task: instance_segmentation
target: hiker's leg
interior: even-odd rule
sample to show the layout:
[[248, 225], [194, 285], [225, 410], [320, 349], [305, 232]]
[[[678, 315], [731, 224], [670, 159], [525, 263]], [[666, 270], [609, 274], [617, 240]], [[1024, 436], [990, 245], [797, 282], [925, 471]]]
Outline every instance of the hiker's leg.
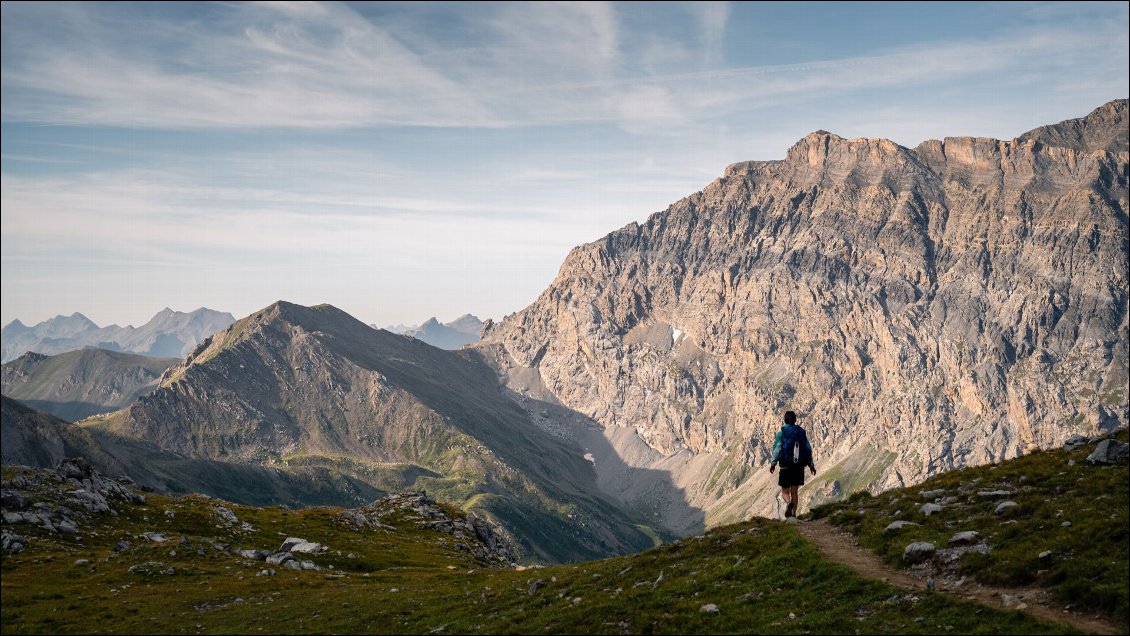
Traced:
[[799, 506], [799, 496], [798, 492], [799, 486], [792, 486], [789, 488], [790, 492], [790, 498], [793, 503], [793, 515], [796, 516]]
[[788, 517], [789, 510], [792, 504], [790, 498], [790, 491], [789, 487], [781, 486], [781, 496], [784, 501], [786, 505], [784, 517]]

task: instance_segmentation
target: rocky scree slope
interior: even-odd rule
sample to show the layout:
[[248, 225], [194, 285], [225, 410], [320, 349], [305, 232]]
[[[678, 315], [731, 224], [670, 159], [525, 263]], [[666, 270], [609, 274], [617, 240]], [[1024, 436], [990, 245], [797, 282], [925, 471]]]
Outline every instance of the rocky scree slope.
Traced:
[[[570, 253], [555, 280], [532, 305], [494, 325], [488, 321], [479, 349], [515, 391], [561, 404], [594, 419], [625, 462], [667, 470], [693, 505], [705, 510], [709, 524], [774, 512], [775, 483], [764, 469], [783, 410], [796, 410], [812, 438], [821, 475], [807, 491], [813, 500], [833, 500], [859, 488], [877, 490], [919, 482], [932, 474], [1058, 445], [1074, 433], [1090, 434], [1127, 426], [1128, 363], [1127, 100], [1116, 100], [1079, 119], [1037, 129], [1012, 141], [957, 136], [906, 148], [882, 139], [846, 139], [819, 130], [791, 147], [784, 160], [735, 163], [704, 190]], [[631, 506], [647, 510], [650, 497], [609, 477], [601, 485]]]

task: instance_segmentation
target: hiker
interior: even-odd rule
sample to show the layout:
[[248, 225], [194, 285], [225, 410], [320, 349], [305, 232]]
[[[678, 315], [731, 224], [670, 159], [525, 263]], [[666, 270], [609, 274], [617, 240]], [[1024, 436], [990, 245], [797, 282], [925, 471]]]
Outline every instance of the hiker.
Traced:
[[770, 473], [774, 472], [779, 462], [781, 466], [779, 484], [782, 489], [782, 497], [786, 503], [785, 519], [794, 518], [799, 504], [798, 490], [805, 482], [804, 469], [807, 466], [815, 476], [816, 472], [812, 457], [812, 449], [804, 429], [796, 424], [796, 414], [792, 411], [787, 411], [784, 416], [785, 423], [777, 434], [772, 447], [773, 459], [770, 466]]

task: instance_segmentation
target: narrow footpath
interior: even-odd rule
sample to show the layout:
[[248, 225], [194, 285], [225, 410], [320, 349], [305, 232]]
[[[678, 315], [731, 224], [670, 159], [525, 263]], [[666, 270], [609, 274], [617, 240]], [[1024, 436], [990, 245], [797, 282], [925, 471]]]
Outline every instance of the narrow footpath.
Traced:
[[[1126, 634], [1128, 627], [1097, 616], [1088, 616], [1051, 606], [1045, 590], [1034, 588], [997, 588], [966, 581], [956, 588], [944, 581], [937, 584], [937, 590], [953, 594], [995, 609], [1022, 611], [1044, 621], [1071, 626], [1082, 631], [1103, 634]], [[830, 560], [848, 567], [863, 577], [880, 580], [891, 585], [905, 589], [924, 592], [927, 588], [926, 580], [888, 565], [872, 552], [859, 546], [852, 535], [843, 532], [823, 520], [796, 523], [797, 530], [817, 547], [823, 555]]]

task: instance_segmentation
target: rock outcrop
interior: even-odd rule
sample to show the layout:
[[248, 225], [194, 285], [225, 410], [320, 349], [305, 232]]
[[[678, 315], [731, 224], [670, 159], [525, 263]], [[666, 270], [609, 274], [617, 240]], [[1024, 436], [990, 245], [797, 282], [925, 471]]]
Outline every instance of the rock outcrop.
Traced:
[[[668, 471], [691, 505], [705, 509], [710, 523], [771, 511], [775, 489], [764, 467], [783, 410], [796, 410], [809, 433], [823, 474], [836, 473], [843, 493], [915, 483], [941, 471], [1013, 457], [1032, 449], [1059, 447], [1072, 434], [1092, 435], [1128, 425], [1127, 100], [1117, 100], [1080, 119], [1036, 129], [1011, 141], [963, 137], [925, 142], [912, 150], [883, 139], [846, 139], [821, 131], [805, 136], [781, 160], [735, 163], [704, 190], [570, 253], [550, 287], [529, 307], [485, 328], [479, 348], [516, 392], [560, 404], [593, 420], [624, 462]], [[639, 509], [653, 505], [647, 492], [604, 481], [603, 486]], [[578, 440], [592, 435], [570, 421], [559, 424]]]

